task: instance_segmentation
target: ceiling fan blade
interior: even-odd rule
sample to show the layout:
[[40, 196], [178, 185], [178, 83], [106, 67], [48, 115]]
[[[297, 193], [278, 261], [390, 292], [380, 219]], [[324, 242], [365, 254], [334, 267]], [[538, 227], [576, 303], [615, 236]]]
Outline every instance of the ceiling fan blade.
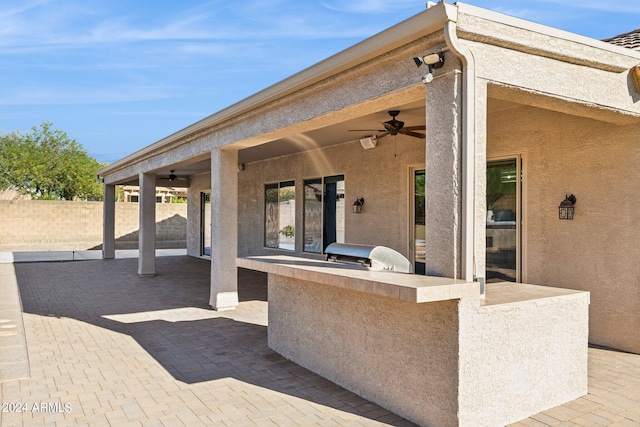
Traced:
[[426, 126], [424, 125], [419, 125], [417, 126], [412, 126], [404, 127], [404, 129], [413, 131], [414, 130], [426, 130]]
[[426, 136], [423, 134], [402, 129], [399, 133], [417, 138], [421, 139], [425, 139]]
[[386, 130], [386, 131], [391, 132], [395, 132], [399, 131], [392, 124], [387, 122], [384, 122], [382, 123]]

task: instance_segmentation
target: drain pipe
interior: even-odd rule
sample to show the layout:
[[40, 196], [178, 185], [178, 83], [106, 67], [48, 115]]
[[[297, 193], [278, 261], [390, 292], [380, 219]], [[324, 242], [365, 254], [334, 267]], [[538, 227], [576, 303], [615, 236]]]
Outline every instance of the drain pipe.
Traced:
[[476, 117], [475, 106], [475, 61], [473, 53], [467, 48], [461, 45], [457, 36], [457, 25], [455, 21], [449, 20], [444, 25], [444, 34], [447, 45], [451, 51], [459, 57], [462, 63], [462, 148], [462, 222], [463, 226], [461, 235], [462, 255], [462, 279], [466, 281], [472, 281], [476, 279], [480, 282], [481, 294], [484, 297], [484, 278], [475, 278], [475, 256], [474, 252], [475, 244], [475, 202], [475, 121]]

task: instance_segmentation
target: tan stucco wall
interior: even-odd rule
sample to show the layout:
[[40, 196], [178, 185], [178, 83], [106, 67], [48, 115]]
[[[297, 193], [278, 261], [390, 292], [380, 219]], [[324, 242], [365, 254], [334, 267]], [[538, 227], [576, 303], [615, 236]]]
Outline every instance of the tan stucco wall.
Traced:
[[[103, 202], [22, 200], [6, 201], [0, 199], [0, 251], [41, 250], [84, 250], [101, 248], [102, 243], [103, 211]], [[161, 248], [185, 248], [187, 204], [156, 204], [156, 247]], [[139, 203], [116, 203], [115, 226], [116, 249], [137, 249], [139, 222]]]
[[[585, 395], [588, 391], [587, 346], [589, 294], [584, 292], [564, 293], [528, 285], [491, 284], [491, 297], [503, 302], [482, 305], [479, 298], [467, 298], [417, 304], [316, 282], [317, 276], [311, 270], [304, 275], [311, 281], [269, 273], [269, 346], [289, 359], [420, 425], [486, 427], [508, 424]], [[529, 299], [513, 290], [519, 287], [527, 287], [526, 293], [539, 295]]]
[[578, 294], [478, 307], [477, 302], [471, 299], [460, 300], [459, 387], [459, 422], [461, 426], [497, 426], [517, 421], [585, 395], [588, 391], [587, 345], [589, 293]]
[[[270, 274], [269, 279], [269, 346], [284, 356], [309, 369], [421, 425], [446, 426], [457, 426], [458, 359], [458, 300], [418, 304], [391, 299]], [[370, 328], [352, 326], [365, 324]]]
[[[239, 256], [273, 254], [276, 250], [263, 248], [264, 218], [264, 184], [295, 179], [296, 199], [303, 201], [303, 180], [343, 174], [345, 178], [346, 229], [345, 242], [388, 246], [408, 256], [408, 239], [410, 166], [424, 163], [424, 140], [399, 135], [396, 140], [392, 135], [381, 139], [375, 149], [364, 150], [358, 141], [339, 145], [328, 148], [247, 164], [238, 177], [239, 183]], [[301, 255], [303, 222], [302, 218], [303, 202], [297, 204], [296, 229], [297, 255]], [[362, 214], [353, 214], [350, 207], [358, 197], [365, 198]]]
[[[598, 121], [525, 106], [492, 113], [488, 118], [487, 155], [491, 157], [521, 153], [525, 156], [526, 229], [524, 280], [529, 283], [591, 291], [590, 322], [590, 342], [640, 353], [640, 264], [638, 260], [640, 238], [638, 184], [640, 180], [640, 125], [619, 126]], [[574, 221], [558, 220], [558, 204], [571, 192], [577, 197]]]

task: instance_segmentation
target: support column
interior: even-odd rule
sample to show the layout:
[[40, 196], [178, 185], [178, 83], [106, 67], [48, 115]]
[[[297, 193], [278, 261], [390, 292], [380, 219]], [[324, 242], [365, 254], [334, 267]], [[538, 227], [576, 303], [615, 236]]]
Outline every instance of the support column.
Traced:
[[237, 279], [237, 269], [236, 264], [238, 241], [238, 230], [237, 224], [238, 212], [238, 155], [236, 150], [223, 150], [213, 149], [211, 155], [211, 273], [210, 304], [214, 310], [233, 310], [238, 304]]
[[475, 87], [475, 158], [474, 197], [475, 201], [474, 206], [475, 215], [474, 222], [474, 275], [478, 278], [486, 278], [486, 220], [487, 216], [486, 201], [487, 182], [486, 178], [487, 152], [487, 85], [486, 81], [477, 81]]
[[155, 276], [155, 256], [156, 234], [155, 217], [156, 219], [156, 209], [155, 188], [156, 178], [155, 174], [139, 173], [139, 247], [138, 274], [142, 276]]
[[104, 184], [103, 189], [103, 234], [102, 257], [104, 259], [115, 259], [115, 185]]
[[426, 85], [426, 163], [425, 174], [426, 186], [425, 211], [426, 231], [426, 274], [454, 278], [461, 278], [462, 257], [461, 252], [462, 218], [461, 202], [462, 178], [462, 145], [461, 120], [462, 80], [460, 71], [456, 69], [448, 73], [441, 75]]

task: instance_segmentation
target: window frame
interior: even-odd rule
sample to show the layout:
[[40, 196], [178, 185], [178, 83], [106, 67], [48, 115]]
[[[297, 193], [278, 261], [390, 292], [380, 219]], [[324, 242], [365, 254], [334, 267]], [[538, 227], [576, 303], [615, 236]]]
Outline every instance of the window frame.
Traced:
[[[333, 183], [344, 182], [344, 193], [341, 198], [345, 200], [345, 208], [343, 222], [346, 222], [346, 183], [345, 174], [335, 174], [327, 176], [307, 178], [303, 180], [302, 215], [302, 234], [302, 252], [306, 254], [315, 255], [324, 255], [325, 237], [326, 232], [325, 209], [326, 184]], [[308, 215], [307, 210], [307, 204], [306, 189], [307, 185], [317, 184], [319, 183], [321, 187], [320, 195], [321, 197], [319, 201], [321, 205], [320, 214], [320, 222], [321, 226], [319, 240], [320, 249], [317, 251], [307, 249], [307, 219]], [[343, 234], [343, 240], [345, 238]]]
[[[282, 227], [280, 214], [281, 198], [280, 200], [282, 188], [292, 188], [293, 198], [286, 201], [293, 200], [295, 205], [296, 195], [296, 184], [294, 179], [264, 183], [263, 188], [263, 216], [262, 244], [264, 249], [271, 250], [277, 250], [289, 252], [295, 252], [296, 248], [296, 209], [294, 204], [293, 215], [290, 215], [290, 222], [287, 226], [292, 226], [293, 230], [293, 235], [288, 238], [293, 241], [293, 247], [289, 248], [281, 246], [280, 235], [286, 226]], [[275, 221], [277, 224], [277, 237], [278, 247], [268, 245], [269, 240], [274, 238], [268, 236], [268, 213], [269, 203], [267, 191], [273, 189], [277, 190], [276, 215]]]

